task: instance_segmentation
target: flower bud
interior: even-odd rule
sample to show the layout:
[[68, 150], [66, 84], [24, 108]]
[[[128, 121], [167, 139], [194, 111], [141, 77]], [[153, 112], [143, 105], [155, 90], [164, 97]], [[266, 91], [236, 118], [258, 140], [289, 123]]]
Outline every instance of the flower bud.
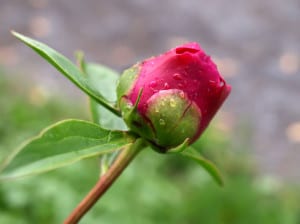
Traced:
[[209, 57], [203, 51], [197, 43], [189, 43], [173, 49], [159, 56], [150, 58], [133, 66], [125, 71], [120, 78], [117, 89], [118, 103], [126, 123], [132, 131], [145, 138], [163, 152], [168, 150], [181, 144], [188, 138], [190, 144], [198, 138], [205, 129], [219, 108], [230, 93], [231, 87], [227, 85], [219, 73], [216, 66]]

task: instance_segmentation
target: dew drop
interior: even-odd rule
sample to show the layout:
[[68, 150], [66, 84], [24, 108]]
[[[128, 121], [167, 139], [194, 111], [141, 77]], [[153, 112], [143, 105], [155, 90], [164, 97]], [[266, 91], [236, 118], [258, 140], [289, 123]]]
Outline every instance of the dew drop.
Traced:
[[176, 108], [176, 102], [172, 97], [170, 100], [170, 106], [174, 108], [175, 106]]
[[210, 60], [210, 56], [206, 55], [203, 57], [203, 59], [205, 62], [209, 62]]
[[220, 87], [223, 87], [224, 85], [224, 81], [222, 79], [219, 84]]
[[156, 87], [157, 86], [157, 82], [155, 81], [151, 81], [149, 85], [151, 87]]
[[132, 108], [133, 107], [129, 104], [126, 104], [126, 105], [125, 109], [128, 110]]
[[178, 87], [181, 88], [185, 87], [184, 86], [184, 84], [182, 83], [178, 83]]
[[183, 91], [180, 91], [179, 95], [181, 99], [182, 98], [183, 99], [185, 95]]
[[216, 85], [216, 81], [212, 80], [209, 80], [209, 84], [212, 86], [215, 86]]
[[174, 73], [173, 76], [174, 79], [177, 80], [182, 80], [183, 79], [182, 75], [178, 73]]
[[166, 120], [160, 119], [159, 118], [159, 123], [162, 127], [163, 126], [166, 124], [165, 121]]
[[150, 89], [153, 91], [155, 91], [155, 89], [157, 86], [157, 82], [155, 81], [151, 81], [149, 84]]
[[196, 92], [194, 93], [193, 93], [191, 97], [192, 97], [193, 100], [196, 100], [199, 96], [200, 95]]
[[198, 80], [194, 80], [193, 79], [192, 84], [195, 88], [198, 88], [199, 84], [199, 81]]
[[166, 81], [164, 84], [164, 89], [166, 89], [170, 88], [170, 86]]

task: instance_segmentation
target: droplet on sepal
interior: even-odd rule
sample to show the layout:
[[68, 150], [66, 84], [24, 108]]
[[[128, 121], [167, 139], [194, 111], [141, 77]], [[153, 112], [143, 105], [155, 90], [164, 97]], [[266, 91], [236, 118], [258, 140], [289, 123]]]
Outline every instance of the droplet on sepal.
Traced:
[[164, 126], [166, 123], [164, 119], [159, 119], [159, 124], [162, 126]]
[[175, 99], [171, 98], [170, 101], [170, 106], [172, 107], [176, 107], [176, 103]]

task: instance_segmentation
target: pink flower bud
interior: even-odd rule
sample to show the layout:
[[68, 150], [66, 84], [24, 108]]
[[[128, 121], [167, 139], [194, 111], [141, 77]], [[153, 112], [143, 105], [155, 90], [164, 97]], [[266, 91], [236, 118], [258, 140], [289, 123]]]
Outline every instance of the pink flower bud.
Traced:
[[[219, 73], [216, 66], [212, 61], [210, 57], [206, 55], [197, 43], [187, 43], [156, 57], [153, 57], [135, 65], [124, 72], [120, 79], [117, 91], [119, 105], [123, 113], [124, 119], [130, 129], [148, 140], [154, 145], [164, 150], [180, 145], [184, 140], [189, 139], [189, 144], [198, 139], [229, 94], [231, 89], [226, 83]], [[136, 112], [131, 112], [137, 102]]]

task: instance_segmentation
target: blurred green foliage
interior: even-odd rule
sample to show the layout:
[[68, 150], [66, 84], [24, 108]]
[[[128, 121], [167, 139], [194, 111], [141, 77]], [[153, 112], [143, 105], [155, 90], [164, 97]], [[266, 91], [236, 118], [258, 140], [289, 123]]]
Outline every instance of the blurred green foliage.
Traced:
[[[196, 146], [214, 161], [226, 175], [226, 182], [223, 188], [218, 187], [210, 177], [194, 163], [174, 155], [165, 156], [149, 150], [142, 152], [106, 194], [84, 218], [81, 223], [92, 224], [96, 223], [125, 224], [163, 224], [167, 223], [184, 224], [300, 224], [300, 194], [299, 187], [285, 184], [271, 177], [260, 176], [255, 170], [253, 164], [248, 156], [236, 149], [231, 150], [230, 138], [212, 127], [206, 132]], [[63, 220], [96, 182], [99, 174], [99, 159], [91, 159], [39, 176], [24, 178], [16, 181], [0, 183], [0, 223], [15, 224], [26, 224], [39, 223], [48, 224], [61, 223]], [[0, 161], [18, 144], [28, 137], [38, 133], [42, 128], [64, 118], [76, 118], [89, 119], [83, 105], [57, 98], [50, 98], [45, 99], [31, 88], [25, 88], [22, 83], [5, 79], [0, 70]]]

